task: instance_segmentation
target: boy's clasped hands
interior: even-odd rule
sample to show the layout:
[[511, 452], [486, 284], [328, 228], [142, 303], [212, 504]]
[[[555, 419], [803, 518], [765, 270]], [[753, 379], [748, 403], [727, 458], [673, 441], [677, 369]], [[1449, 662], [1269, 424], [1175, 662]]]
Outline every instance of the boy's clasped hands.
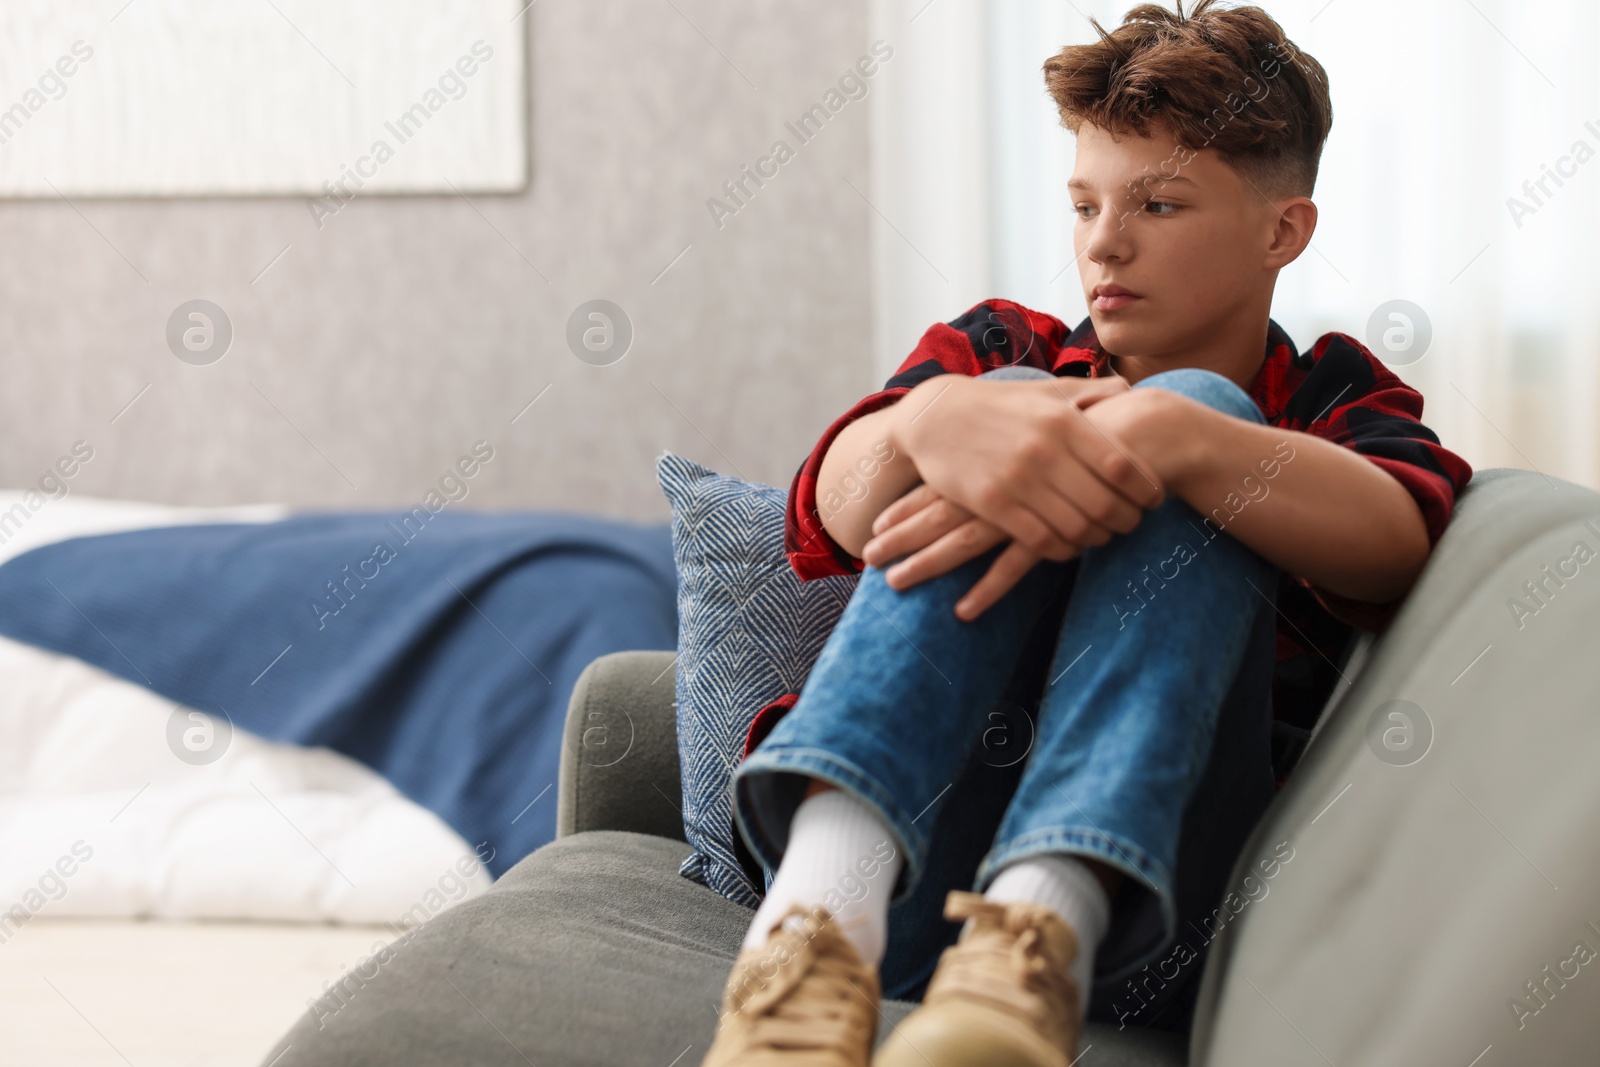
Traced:
[[889, 585], [900, 590], [945, 573], [1001, 543], [1010, 541], [981, 579], [957, 602], [956, 614], [969, 622], [995, 603], [1041, 559], [1065, 561], [1136, 527], [1145, 509], [1159, 506], [1181, 481], [1195, 449], [1187, 417], [1194, 402], [1163, 388], [1133, 389], [1121, 376], [984, 381], [953, 373], [923, 381], [897, 403], [889, 432], [891, 443], [910, 457], [922, 482], [883, 510], [871, 526], [873, 535], [861, 552], [865, 563], [878, 566], [906, 556], [887, 570]]

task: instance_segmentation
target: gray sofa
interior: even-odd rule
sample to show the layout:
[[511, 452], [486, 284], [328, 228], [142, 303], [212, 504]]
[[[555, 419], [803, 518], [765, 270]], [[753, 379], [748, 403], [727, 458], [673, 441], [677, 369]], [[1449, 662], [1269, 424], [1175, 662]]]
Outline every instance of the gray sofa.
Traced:
[[[1387, 633], [1354, 642], [1316, 736], [1238, 860], [1232, 893], [1201, 937], [1211, 941], [1193, 1033], [1187, 1042], [1134, 1027], [1090, 1026], [1083, 1066], [1407, 1064], [1470, 1067], [1600, 1062], [1600, 962], [1578, 948], [1600, 946], [1600, 494], [1522, 470], [1477, 471], [1423, 576]], [[683, 856], [670, 653], [608, 655], [590, 665], [572, 695], [561, 774], [558, 840], [517, 864], [491, 890], [428, 921], [331, 1013], [308, 1013], [265, 1059], [275, 1066], [498, 1064], [688, 1067], [700, 1061], [714, 1027], [721, 985], [751, 913], [675, 875]], [[910, 1006], [885, 1004], [880, 1038]], [[1598, 555], [1587, 563], [1573, 553], [1578, 541]], [[1545, 594], [1535, 600], [1524, 583], [1544, 581]]]

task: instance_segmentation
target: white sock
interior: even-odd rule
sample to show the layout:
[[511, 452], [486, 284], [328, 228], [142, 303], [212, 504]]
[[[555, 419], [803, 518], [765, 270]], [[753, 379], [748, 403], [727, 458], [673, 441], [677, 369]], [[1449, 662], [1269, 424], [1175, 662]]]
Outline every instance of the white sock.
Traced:
[[1004, 903], [1031, 902], [1051, 908], [1070, 924], [1077, 938], [1078, 950], [1071, 971], [1083, 999], [1080, 1008], [1087, 1008], [1095, 952], [1109, 925], [1110, 903], [1104, 888], [1090, 869], [1080, 859], [1064, 854], [1047, 854], [1027, 858], [1004, 867], [985, 893], [985, 899]]
[[791, 822], [789, 842], [771, 886], [744, 940], [745, 949], [765, 945], [773, 927], [795, 903], [807, 909], [820, 905], [828, 909], [870, 967], [880, 964], [886, 947], [888, 906], [903, 862], [900, 849], [891, 830], [873, 810], [852, 795], [837, 789], [814, 794], [799, 805]]

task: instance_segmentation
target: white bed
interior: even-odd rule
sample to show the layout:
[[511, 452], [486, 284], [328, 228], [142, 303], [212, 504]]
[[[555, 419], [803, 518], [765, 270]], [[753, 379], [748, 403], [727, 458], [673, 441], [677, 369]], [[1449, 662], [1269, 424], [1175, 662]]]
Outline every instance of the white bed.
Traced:
[[264, 1054], [306, 1008], [306, 1001], [389, 935], [382, 927], [314, 924], [64, 919], [38, 918], [0, 949], [0, 1067], [244, 1067], [262, 1064]]
[[[167, 725], [175, 706], [148, 690], [73, 659], [0, 638], [0, 879], [0, 1064], [254, 1064], [316, 994], [394, 930], [484, 891], [491, 882], [466, 840], [367, 768], [335, 752], [280, 745], [237, 731], [222, 758], [202, 767], [183, 762], [167, 746]], [[0, 545], [0, 563], [33, 547], [72, 536], [195, 522], [276, 520], [287, 512], [279, 506], [202, 509], [70, 497], [46, 503]], [[0, 491], [0, 513], [22, 494]]]

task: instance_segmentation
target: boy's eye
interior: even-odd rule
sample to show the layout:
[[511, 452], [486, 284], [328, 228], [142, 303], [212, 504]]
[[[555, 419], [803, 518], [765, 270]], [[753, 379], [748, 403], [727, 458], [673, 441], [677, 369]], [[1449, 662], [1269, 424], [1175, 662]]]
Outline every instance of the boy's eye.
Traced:
[[[1180, 205], [1159, 201], [1152, 200], [1144, 203], [1143, 207], [1150, 209], [1152, 214], [1163, 217], [1171, 215], [1179, 209]], [[1074, 209], [1078, 219], [1089, 219], [1095, 216], [1097, 209], [1091, 205], [1076, 205]]]

